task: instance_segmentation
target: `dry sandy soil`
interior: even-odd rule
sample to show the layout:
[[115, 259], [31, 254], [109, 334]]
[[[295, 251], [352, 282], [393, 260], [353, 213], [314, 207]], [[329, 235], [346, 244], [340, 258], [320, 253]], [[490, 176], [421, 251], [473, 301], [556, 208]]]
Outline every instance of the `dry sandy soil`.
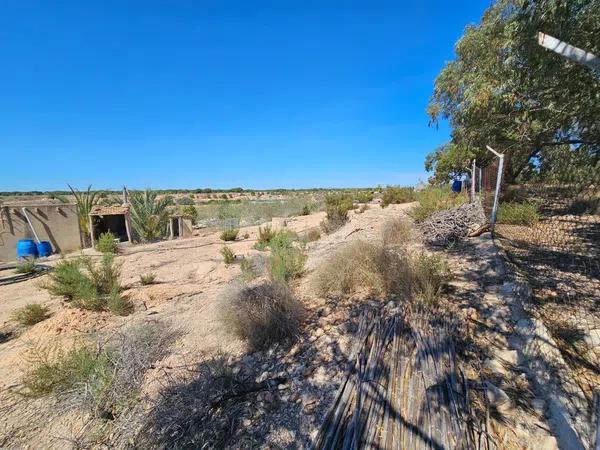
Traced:
[[[139, 404], [139, 417], [146, 418], [142, 399], [160, 400], [159, 394], [166, 380], [184, 381], [194, 376], [193, 368], [212, 356], [219, 355], [231, 362], [246, 376], [260, 382], [277, 377], [284, 380], [274, 389], [254, 395], [241, 404], [233, 434], [233, 448], [305, 449], [318, 430], [341, 382], [361, 311], [374, 305], [367, 300], [351, 298], [337, 301], [319, 298], [311, 287], [311, 272], [336, 249], [354, 239], [380, 243], [382, 227], [388, 219], [405, 216], [411, 204], [382, 207], [374, 204], [362, 214], [350, 212], [350, 221], [333, 233], [307, 245], [306, 275], [292, 283], [292, 288], [307, 310], [307, 317], [299, 339], [292, 347], [274, 347], [266, 351], [249, 353], [246, 344], [228, 333], [217, 319], [220, 295], [241, 277], [240, 264], [224, 265], [220, 252], [223, 246], [218, 232], [209, 232], [194, 238], [125, 247], [116, 260], [122, 267], [122, 282], [135, 306], [135, 313], [125, 317], [71, 308], [41, 289], [44, 277], [0, 287], [0, 322], [7, 338], [0, 345], [0, 448], [128, 448], [127, 442], [143, 424], [133, 420], [126, 427], [109, 431], [105, 440], [90, 440], [89, 418], [73, 409], [64, 410], [51, 398], [28, 400], [17, 394], [29, 350], [34, 343], [65, 348], [83, 340], [96, 338], [141, 324], [160, 321], [178, 330], [180, 334], [169, 355], [153, 367], [147, 374]], [[556, 448], [543, 414], [516, 360], [513, 369], [498, 368], [497, 355], [512, 355], [510, 345], [503, 336], [506, 323], [495, 324], [489, 315], [503, 308], [497, 293], [502, 280], [489, 250], [467, 247], [446, 255], [452, 263], [454, 279], [445, 295], [450, 309], [464, 322], [465, 348], [461, 350], [471, 361], [464, 371], [475, 386], [484, 379], [502, 386], [512, 399], [510, 411], [492, 419], [493, 427], [487, 431], [503, 443], [499, 448]], [[50, 318], [27, 329], [18, 328], [10, 320], [11, 311], [32, 302], [43, 303], [52, 309]], [[258, 226], [241, 229], [237, 242], [227, 244], [239, 258], [259, 253], [253, 246], [257, 239]], [[300, 233], [319, 226], [324, 217], [324, 212], [287, 219], [287, 228]], [[139, 275], [150, 272], [156, 274], [157, 283], [147, 286], [140, 285]]]
[[[122, 284], [126, 287], [125, 294], [135, 304], [135, 313], [125, 317], [118, 317], [106, 312], [85, 311], [70, 307], [41, 288], [45, 276], [18, 283], [0, 287], [0, 322], [5, 337], [0, 346], [0, 404], [2, 418], [0, 422], [0, 445], [16, 448], [70, 448], [72, 443], [67, 439], [77, 433], [78, 421], [72, 414], [51, 414], [48, 422], [30, 420], [37, 414], [16, 394], [24, 370], [27, 366], [28, 351], [34, 344], [65, 348], [100, 334], [107, 334], [141, 323], [152, 321], [165, 321], [181, 331], [181, 337], [175, 345], [172, 355], [161, 362], [161, 366], [174, 367], [198, 363], [200, 357], [220, 352], [238, 357], [246, 351], [244, 343], [230, 336], [216, 320], [217, 299], [221, 291], [241, 273], [238, 263], [226, 267], [220, 252], [224, 244], [219, 238], [219, 232], [206, 232], [200, 236], [187, 239], [124, 247], [115, 260], [122, 266]], [[308, 245], [307, 272], [342, 242], [354, 239], [379, 239], [380, 228], [386, 218], [397, 216], [407, 209], [407, 205], [393, 205], [385, 210], [373, 204], [364, 214], [351, 213], [351, 221], [335, 233]], [[29, 303], [40, 303], [50, 307], [51, 317], [29, 328], [20, 328], [10, 320], [11, 312]], [[258, 237], [258, 227], [241, 228], [237, 242], [227, 244], [238, 257], [247, 257], [260, 252], [252, 248]], [[300, 233], [318, 227], [325, 214], [321, 213], [287, 219], [287, 228]], [[139, 275], [152, 272], [156, 275], [156, 284], [141, 286]], [[28, 402], [34, 404], [37, 411], [50, 407], [50, 401], [36, 400]], [[322, 306], [305, 297], [309, 311], [316, 311]], [[55, 265], [58, 258], [51, 258], [45, 264]], [[100, 257], [94, 251], [85, 251], [94, 257]], [[304, 292], [309, 290], [299, 285], [298, 292]], [[316, 377], [325, 377], [317, 371]]]

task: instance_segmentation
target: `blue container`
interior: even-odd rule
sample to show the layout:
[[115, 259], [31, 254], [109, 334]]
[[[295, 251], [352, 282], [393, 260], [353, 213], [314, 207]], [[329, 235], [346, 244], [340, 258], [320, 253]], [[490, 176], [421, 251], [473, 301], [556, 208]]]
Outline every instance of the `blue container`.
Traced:
[[52, 246], [50, 242], [48, 241], [42, 241], [38, 243], [37, 244], [37, 252], [39, 257], [45, 257], [50, 256], [53, 252]]
[[456, 193], [460, 193], [462, 188], [462, 181], [460, 180], [454, 180], [452, 183], [451, 190]]
[[16, 250], [17, 258], [37, 257], [38, 251], [37, 253], [37, 248], [36, 244], [33, 240], [27, 239], [29, 240], [19, 240], [17, 243]]

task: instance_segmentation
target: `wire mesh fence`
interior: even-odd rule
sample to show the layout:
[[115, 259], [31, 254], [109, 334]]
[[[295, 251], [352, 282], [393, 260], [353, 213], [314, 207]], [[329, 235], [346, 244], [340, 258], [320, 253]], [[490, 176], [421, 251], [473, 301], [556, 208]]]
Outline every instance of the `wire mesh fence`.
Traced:
[[[544, 172], [536, 172], [526, 181], [501, 183], [497, 221], [495, 228], [496, 239], [518, 271], [527, 278], [532, 289], [531, 311], [544, 322], [573, 372], [574, 378], [581, 388], [592, 407], [594, 391], [600, 389], [600, 173], [594, 165], [577, 166], [556, 157], [557, 163]], [[481, 197], [486, 213], [490, 219], [498, 170], [497, 163], [481, 169]]]

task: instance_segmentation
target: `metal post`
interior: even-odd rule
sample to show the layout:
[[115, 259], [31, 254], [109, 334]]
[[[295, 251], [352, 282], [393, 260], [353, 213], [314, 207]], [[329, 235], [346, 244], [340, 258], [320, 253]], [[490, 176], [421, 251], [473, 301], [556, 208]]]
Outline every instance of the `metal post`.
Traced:
[[491, 225], [491, 231], [492, 237], [494, 237], [496, 220], [497, 218], [497, 211], [499, 200], [500, 191], [502, 174], [503, 170], [504, 160], [504, 155], [497, 152], [488, 145], [485, 147], [499, 158], [499, 163], [496, 184], [494, 201], [492, 210]]
[[473, 158], [471, 174], [472, 172], [471, 181], [471, 203], [475, 203], [475, 196], [476, 188], [475, 190], [477, 176], [476, 175], [476, 159], [474, 159]]

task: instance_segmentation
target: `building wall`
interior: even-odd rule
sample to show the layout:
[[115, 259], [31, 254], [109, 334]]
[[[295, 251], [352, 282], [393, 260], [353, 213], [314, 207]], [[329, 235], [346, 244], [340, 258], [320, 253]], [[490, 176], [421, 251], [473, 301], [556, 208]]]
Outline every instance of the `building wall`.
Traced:
[[[62, 204], [54, 205], [25, 206], [40, 241], [50, 241], [55, 253], [64, 253], [76, 250], [81, 248], [81, 241], [77, 205]], [[13, 206], [1, 205], [0, 210], [0, 261], [6, 262], [16, 260], [16, 244], [19, 239], [35, 239], [21, 210], [22, 206], [17, 205]]]

